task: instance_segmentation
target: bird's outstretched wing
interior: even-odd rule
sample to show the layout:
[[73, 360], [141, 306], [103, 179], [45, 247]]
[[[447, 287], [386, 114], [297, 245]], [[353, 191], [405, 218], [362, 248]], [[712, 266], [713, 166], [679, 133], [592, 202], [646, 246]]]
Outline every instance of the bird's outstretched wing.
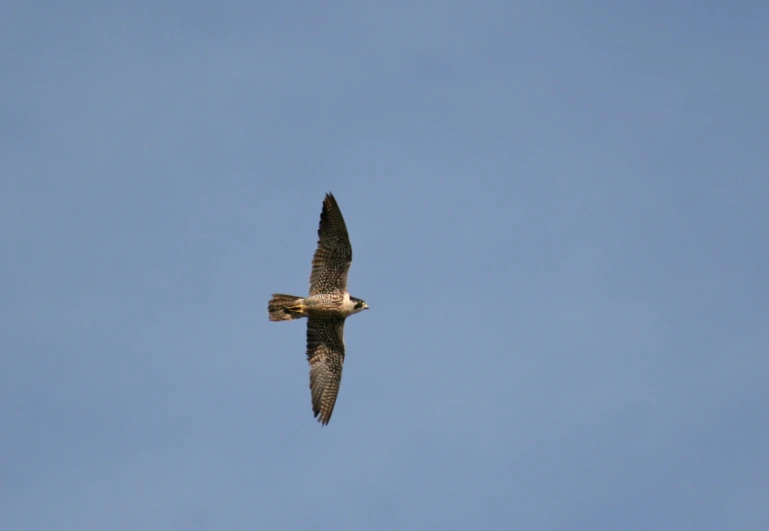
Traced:
[[342, 375], [342, 369], [345, 352], [343, 335], [345, 318], [324, 318], [310, 317], [307, 324], [307, 356], [310, 366], [310, 386], [313, 412], [323, 426], [329, 423], [338, 394]]
[[336, 201], [332, 194], [328, 193], [325, 198], [319, 224], [318, 234], [319, 238], [318, 246], [313, 258], [309, 294], [332, 293], [345, 292], [347, 284], [347, 276], [352, 259], [352, 249], [347, 230], [342, 214]]

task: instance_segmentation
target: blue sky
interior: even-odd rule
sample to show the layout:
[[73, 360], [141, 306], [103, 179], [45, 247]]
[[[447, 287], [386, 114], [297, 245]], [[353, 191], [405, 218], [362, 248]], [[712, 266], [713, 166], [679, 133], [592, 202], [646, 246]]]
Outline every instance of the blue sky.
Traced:
[[[769, 85], [767, 3], [651, 2], [223, 2], [11, 2], [0, 9], [0, 529], [11, 531], [334, 529], [709, 530], [769, 530], [769, 247]], [[325, 192], [334, 191], [346, 218], [354, 249], [349, 289], [372, 308], [347, 322], [345, 374], [332, 422], [323, 429], [311, 416], [303, 323], [269, 323], [265, 307], [271, 292], [305, 293], [321, 204]]]

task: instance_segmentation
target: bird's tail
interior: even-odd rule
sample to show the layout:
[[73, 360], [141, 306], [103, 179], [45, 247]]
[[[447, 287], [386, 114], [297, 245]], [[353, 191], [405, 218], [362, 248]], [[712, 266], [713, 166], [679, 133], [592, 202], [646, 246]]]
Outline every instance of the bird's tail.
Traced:
[[269, 319], [272, 321], [283, 321], [296, 319], [307, 316], [303, 298], [290, 295], [280, 294], [274, 294], [268, 304]]

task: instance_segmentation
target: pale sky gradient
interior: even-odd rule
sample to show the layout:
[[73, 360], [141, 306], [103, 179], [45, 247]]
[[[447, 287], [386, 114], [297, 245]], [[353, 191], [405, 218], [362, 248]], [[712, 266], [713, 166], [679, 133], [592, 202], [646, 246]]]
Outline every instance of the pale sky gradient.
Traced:
[[[766, 2], [228, 2], [68, 2], [6, 0], [0, 8], [0, 527], [4, 531], [435, 530], [766, 531], [769, 527], [769, 8]], [[271, 292], [305, 293], [322, 199], [333, 191], [346, 218], [354, 249], [349, 289], [372, 307], [346, 326], [347, 359], [339, 400], [329, 427], [321, 428], [311, 416], [303, 323], [269, 323], [265, 307]]]

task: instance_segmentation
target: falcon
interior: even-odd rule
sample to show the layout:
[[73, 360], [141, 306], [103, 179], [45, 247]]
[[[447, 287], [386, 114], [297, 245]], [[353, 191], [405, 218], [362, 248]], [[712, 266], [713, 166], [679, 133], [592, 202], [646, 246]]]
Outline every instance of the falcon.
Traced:
[[332, 194], [325, 195], [318, 231], [318, 245], [313, 257], [308, 297], [300, 297], [283, 294], [274, 294], [268, 304], [269, 320], [274, 321], [288, 321], [307, 317], [307, 348], [306, 353], [310, 368], [310, 383], [312, 410], [320, 425], [327, 425], [331, 417], [340, 387], [345, 352], [344, 329], [346, 317], [369, 308], [365, 301], [351, 296], [347, 290], [347, 277], [352, 259], [352, 250], [345, 222], [337, 202]]

